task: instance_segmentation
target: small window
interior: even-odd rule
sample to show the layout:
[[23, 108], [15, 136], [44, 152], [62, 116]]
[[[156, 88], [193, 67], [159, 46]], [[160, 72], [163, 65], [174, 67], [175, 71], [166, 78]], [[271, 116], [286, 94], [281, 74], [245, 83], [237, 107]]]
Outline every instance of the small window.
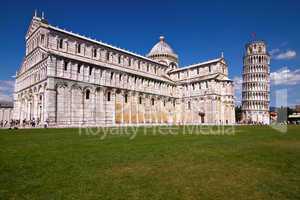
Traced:
[[111, 75], [110, 79], [113, 80], [114, 73], [112, 72], [111, 71]]
[[208, 67], [209, 71], [210, 73], [211, 71], [211, 66]]
[[68, 67], [68, 62], [66, 61], [64, 61], [64, 70], [67, 71]]
[[140, 95], [139, 100], [139, 104], [142, 104], [142, 97]]
[[188, 108], [190, 111], [191, 107], [191, 102], [189, 100], [188, 104]]
[[62, 49], [63, 47], [63, 39], [59, 39], [59, 48]]
[[89, 67], [89, 75], [91, 76], [92, 75], [93, 67]]
[[81, 53], [81, 44], [78, 44], [77, 47], [77, 53]]
[[81, 71], [81, 66], [82, 65], [78, 64], [77, 71], [77, 73], [80, 73]]
[[155, 74], [157, 74], [157, 69], [155, 65], [154, 70]]
[[153, 106], [154, 106], [155, 101], [153, 97], [151, 100], [152, 107]]
[[201, 73], [200, 72], [199, 68], [197, 68], [197, 74]]
[[131, 66], [131, 58], [128, 58], [128, 65]]
[[147, 64], [147, 72], [149, 72], [149, 64]]
[[107, 101], [110, 101], [111, 99], [111, 93], [109, 91], [107, 94]]
[[93, 57], [96, 58], [97, 56], [97, 49], [95, 47], [93, 50]]
[[106, 54], [106, 60], [109, 61], [110, 59], [110, 55], [108, 51]]
[[43, 33], [41, 36], [41, 43], [44, 44], [44, 40], [45, 36]]
[[163, 104], [164, 108], [166, 105], [166, 101], [164, 99]]
[[175, 107], [176, 103], [174, 99], [173, 102], [173, 107]]
[[89, 100], [90, 98], [90, 90], [87, 90], [86, 93], [86, 100]]
[[121, 61], [121, 56], [119, 54], [118, 58], [118, 62], [120, 65]]
[[138, 68], [139, 70], [141, 66], [141, 62], [139, 61], [138, 61]]
[[128, 101], [128, 95], [126, 94], [125, 93], [124, 98], [125, 103], [129, 102]]

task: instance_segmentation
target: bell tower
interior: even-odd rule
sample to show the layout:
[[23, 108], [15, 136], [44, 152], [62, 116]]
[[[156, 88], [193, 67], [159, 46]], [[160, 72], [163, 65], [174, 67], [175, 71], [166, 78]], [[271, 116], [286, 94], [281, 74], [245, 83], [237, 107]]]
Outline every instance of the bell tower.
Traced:
[[270, 91], [270, 67], [269, 69], [270, 61], [270, 57], [267, 50], [267, 44], [263, 41], [251, 41], [250, 43], [246, 44], [245, 49], [243, 72], [242, 98], [242, 119], [243, 123], [252, 124], [270, 124], [269, 113]]

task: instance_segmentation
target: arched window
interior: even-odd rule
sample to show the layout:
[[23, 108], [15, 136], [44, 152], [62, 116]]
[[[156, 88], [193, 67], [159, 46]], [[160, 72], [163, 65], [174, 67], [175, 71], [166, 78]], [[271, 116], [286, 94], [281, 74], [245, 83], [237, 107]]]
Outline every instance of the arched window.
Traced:
[[77, 53], [81, 53], [81, 44], [77, 44]]
[[90, 98], [90, 90], [86, 90], [86, 100], [89, 100]]
[[128, 65], [131, 66], [131, 58], [128, 58]]
[[111, 72], [111, 80], [113, 80], [114, 72]]
[[80, 73], [81, 69], [81, 64], [78, 64], [77, 71], [77, 73]]
[[67, 71], [68, 67], [68, 62], [66, 61], [64, 61], [64, 70]]
[[107, 101], [110, 101], [111, 99], [111, 93], [109, 91], [107, 94]]
[[191, 102], [189, 100], [188, 104], [188, 108], [190, 111], [191, 107]]
[[139, 100], [139, 104], [142, 104], [142, 97], [140, 95]]
[[63, 46], [63, 39], [59, 39], [59, 48], [61, 48], [62, 50]]
[[125, 94], [124, 97], [124, 102], [127, 103], [128, 101], [128, 94]]
[[107, 50], [106, 56], [106, 60], [109, 61], [110, 59], [110, 55], [108, 51]]
[[262, 49], [259, 45], [258, 52], [261, 53], [262, 51]]
[[120, 65], [121, 61], [121, 55], [118, 55], [118, 62]]
[[93, 56], [94, 58], [97, 57], [97, 49], [95, 47], [93, 50]]
[[154, 98], [152, 98], [151, 101], [152, 106], [154, 106], [155, 100], [154, 102]]

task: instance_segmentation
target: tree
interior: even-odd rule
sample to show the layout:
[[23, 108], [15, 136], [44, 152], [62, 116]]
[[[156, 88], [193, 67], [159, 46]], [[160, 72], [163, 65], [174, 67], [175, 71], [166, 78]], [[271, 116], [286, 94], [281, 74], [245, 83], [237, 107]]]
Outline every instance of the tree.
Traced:
[[241, 106], [236, 106], [235, 109], [236, 122], [240, 122], [242, 118], [242, 111]]

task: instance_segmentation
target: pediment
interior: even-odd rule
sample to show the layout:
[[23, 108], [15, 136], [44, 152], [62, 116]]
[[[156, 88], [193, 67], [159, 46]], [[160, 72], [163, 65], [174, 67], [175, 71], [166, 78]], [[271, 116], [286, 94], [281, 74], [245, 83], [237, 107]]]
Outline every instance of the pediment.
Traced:
[[[17, 72], [20, 74], [24, 73], [24, 72], [30, 68], [32, 68], [27, 66], [26, 65], [26, 58], [24, 58], [24, 59], [21, 66], [20, 70]], [[43, 54], [41, 53], [47, 54], [47, 50], [46, 52], [44, 49], [37, 47], [39, 48], [36, 48], [32, 53], [31, 51], [30, 55], [37, 54]]]
[[26, 39], [28, 38], [37, 30], [40, 25], [40, 19], [36, 17], [32, 17], [34, 18], [32, 19], [26, 34]]

